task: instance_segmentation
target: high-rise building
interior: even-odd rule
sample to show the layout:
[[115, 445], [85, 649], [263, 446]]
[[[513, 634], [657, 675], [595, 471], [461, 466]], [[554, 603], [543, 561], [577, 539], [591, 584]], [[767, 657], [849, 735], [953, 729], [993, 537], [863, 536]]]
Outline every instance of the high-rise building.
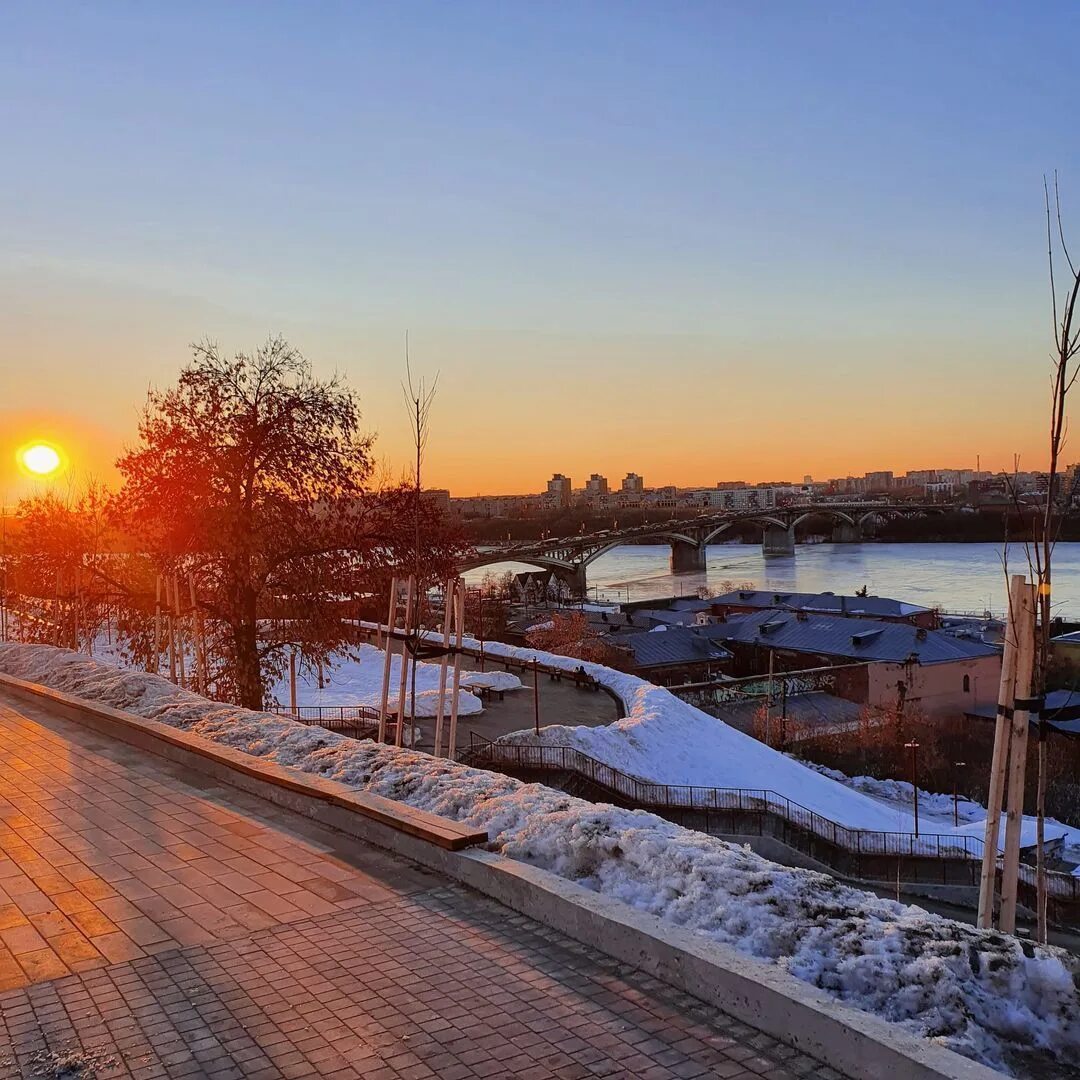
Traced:
[[585, 493], [588, 497], [607, 495], [609, 492], [609, 486], [607, 478], [594, 472], [585, 483]]
[[572, 485], [570, 477], [557, 473], [547, 482], [547, 496], [549, 501], [559, 508], [567, 507], [571, 504], [572, 494]]
[[882, 492], [890, 490], [894, 486], [893, 481], [893, 471], [875, 471], [866, 473], [864, 479], [866, 492]]
[[635, 473], [629, 472], [623, 480], [621, 484], [621, 489], [623, 493], [634, 494], [640, 494], [644, 492], [644, 481], [642, 477]]

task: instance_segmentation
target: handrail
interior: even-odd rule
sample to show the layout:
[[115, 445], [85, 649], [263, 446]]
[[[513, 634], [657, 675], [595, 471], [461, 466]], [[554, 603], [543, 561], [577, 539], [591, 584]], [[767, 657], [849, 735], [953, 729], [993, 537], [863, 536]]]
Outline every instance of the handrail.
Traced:
[[[473, 732], [467, 759], [473, 765], [498, 764], [562, 772], [573, 772], [642, 809], [677, 811], [700, 811], [723, 810], [770, 814], [793, 826], [856, 856], [902, 856], [982, 862], [984, 844], [980, 838], [965, 835], [894, 832], [850, 828], [819, 814], [771, 789], [751, 789], [659, 784], [630, 775], [572, 747], [560, 745], [494, 743]], [[1080, 901], [1080, 878], [1052, 871], [1046, 873], [1049, 895], [1072, 901]], [[1034, 887], [1036, 870], [1021, 863], [1020, 880]]]
[[[272, 705], [263, 711], [289, 718], [308, 726], [320, 726], [328, 730], [351, 735], [358, 738], [376, 738], [379, 725], [379, 712], [370, 706], [286, 706]], [[393, 728], [397, 718], [388, 716], [389, 726]]]

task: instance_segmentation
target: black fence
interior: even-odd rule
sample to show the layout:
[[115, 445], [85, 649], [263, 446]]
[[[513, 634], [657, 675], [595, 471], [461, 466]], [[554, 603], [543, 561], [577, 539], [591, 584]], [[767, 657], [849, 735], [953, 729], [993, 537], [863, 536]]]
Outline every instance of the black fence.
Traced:
[[[309, 726], [317, 726], [354, 738], [377, 738], [379, 713], [377, 709], [366, 706], [272, 706], [265, 710], [275, 715], [287, 717]], [[387, 731], [392, 733], [396, 724], [396, 718], [388, 713], [387, 720]]]

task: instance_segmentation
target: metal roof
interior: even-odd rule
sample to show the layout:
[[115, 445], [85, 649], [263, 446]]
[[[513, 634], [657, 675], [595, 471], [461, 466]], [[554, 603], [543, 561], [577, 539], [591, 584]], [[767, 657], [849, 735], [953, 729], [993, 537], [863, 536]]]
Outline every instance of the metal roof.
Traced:
[[816, 593], [757, 590], [737, 590], [714, 598], [709, 602], [713, 605], [721, 605], [815, 611], [870, 617], [904, 617], [930, 610], [924, 607], [889, 598], [874, 596], [839, 595], [830, 592]]
[[719, 642], [704, 635], [697, 629], [672, 628], [671, 629], [620, 635], [615, 641], [619, 645], [631, 649], [637, 666], [647, 668], [671, 665], [725, 660], [733, 658], [731, 652]]
[[766, 609], [728, 617], [727, 621], [699, 628], [699, 632], [715, 639], [729, 642], [752, 643], [784, 650], [840, 657], [850, 660], [885, 661], [901, 663], [913, 658], [923, 665], [999, 655], [998, 649], [982, 643], [953, 637], [936, 631], [922, 630], [908, 623], [886, 622], [869, 623], [861, 618]]

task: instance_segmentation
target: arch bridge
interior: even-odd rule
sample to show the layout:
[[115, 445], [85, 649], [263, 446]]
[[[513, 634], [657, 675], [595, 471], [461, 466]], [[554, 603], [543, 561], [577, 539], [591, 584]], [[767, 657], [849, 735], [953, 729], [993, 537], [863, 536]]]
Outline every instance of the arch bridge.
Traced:
[[734, 526], [750, 523], [762, 528], [762, 547], [765, 557], [789, 557], [795, 554], [795, 531], [798, 525], [811, 517], [827, 517], [833, 519], [833, 543], [855, 543], [871, 535], [875, 522], [899, 516], [923, 516], [943, 513], [949, 508], [939, 505], [853, 503], [792, 506], [765, 510], [725, 511], [627, 528], [501, 545], [476, 554], [458, 566], [461, 571], [507, 562], [516, 562], [550, 571], [576, 594], [585, 594], [588, 564], [621, 545], [648, 540], [670, 542], [672, 573], [703, 572], [706, 568], [706, 548]]

